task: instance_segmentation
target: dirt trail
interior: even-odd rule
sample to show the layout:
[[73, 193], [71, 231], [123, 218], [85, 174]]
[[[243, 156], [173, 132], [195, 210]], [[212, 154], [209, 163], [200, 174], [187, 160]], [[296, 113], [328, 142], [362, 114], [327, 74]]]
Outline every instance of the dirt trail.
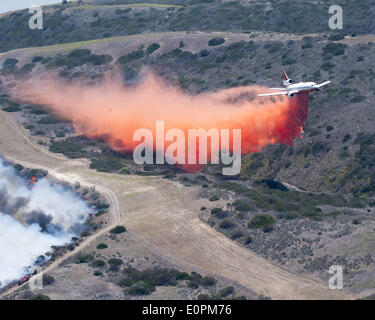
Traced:
[[[206, 274], [216, 274], [240, 283], [258, 293], [277, 299], [332, 299], [353, 298], [343, 292], [331, 291], [327, 285], [316, 280], [293, 274], [277, 266], [222, 235], [201, 222], [198, 216], [200, 206], [207, 203], [203, 200], [196, 200], [194, 196], [194, 188], [186, 188], [179, 184], [156, 177], [125, 176], [101, 173], [89, 169], [87, 159], [72, 160], [49, 152], [42, 147], [7, 113], [0, 111], [0, 152], [7, 158], [29, 167], [44, 168], [57, 178], [73, 182], [78, 180], [81, 184], [92, 185], [109, 196], [112, 207], [112, 222], [125, 224], [127, 229], [155, 252], [177, 263], [185, 270], [196, 270]], [[82, 249], [111, 227], [107, 227], [88, 239], [69, 256]], [[45, 272], [57, 267], [66, 257], [53, 263]]]

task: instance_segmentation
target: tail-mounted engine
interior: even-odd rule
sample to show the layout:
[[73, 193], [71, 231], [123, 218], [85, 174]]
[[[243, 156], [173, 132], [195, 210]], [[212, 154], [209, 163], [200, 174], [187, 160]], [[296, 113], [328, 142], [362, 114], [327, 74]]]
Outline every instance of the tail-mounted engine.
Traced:
[[293, 83], [294, 81], [292, 79], [288, 79], [283, 81], [284, 86], [287, 86]]

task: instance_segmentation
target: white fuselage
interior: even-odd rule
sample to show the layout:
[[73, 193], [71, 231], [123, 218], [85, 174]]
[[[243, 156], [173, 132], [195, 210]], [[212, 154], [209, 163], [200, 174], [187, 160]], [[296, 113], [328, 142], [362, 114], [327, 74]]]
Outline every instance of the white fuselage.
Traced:
[[[283, 83], [284, 87], [285, 88], [270, 88], [271, 90], [275, 90], [276, 92], [258, 94], [258, 96], [271, 96], [286, 95], [290, 98], [294, 97], [296, 95], [301, 94], [308, 95], [308, 93], [313, 92], [319, 92], [320, 88], [330, 83], [332, 81], [326, 81], [317, 85], [315, 82], [304, 82], [294, 83], [293, 80], [289, 79], [287, 75], [284, 70], [283, 68], [282, 71], [284, 79]], [[280, 90], [281, 91], [276, 91], [276, 90]]]
[[289, 91], [296, 90], [301, 91], [305, 91], [315, 90], [315, 88], [317, 84], [314, 82], [298, 82], [300, 83], [290, 84], [286, 85], [286, 89]]

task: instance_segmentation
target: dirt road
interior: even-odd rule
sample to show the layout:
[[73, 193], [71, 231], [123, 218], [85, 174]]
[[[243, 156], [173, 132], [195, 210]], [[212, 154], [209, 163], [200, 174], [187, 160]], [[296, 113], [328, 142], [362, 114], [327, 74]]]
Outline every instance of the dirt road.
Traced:
[[[316, 280], [293, 274], [271, 263], [202, 223], [198, 216], [199, 208], [207, 202], [197, 199], [194, 188], [188, 188], [176, 183], [156, 177], [125, 176], [114, 174], [99, 173], [89, 169], [87, 159], [72, 160], [49, 152], [37, 144], [34, 137], [30, 137], [26, 131], [16, 123], [12, 116], [0, 110], [0, 151], [5, 157], [28, 167], [47, 169], [56, 178], [73, 182], [78, 180], [81, 184], [95, 185], [98, 190], [107, 194], [111, 202], [112, 223], [122, 223], [145, 244], [155, 252], [167, 257], [181, 266], [183, 270], [196, 270], [206, 274], [216, 274], [240, 283], [258, 293], [277, 299], [329, 299], [352, 298], [343, 292], [336, 292], [329, 289], [327, 285]], [[78, 248], [80, 250], [98, 236], [97, 233]], [[48, 269], [56, 268], [61, 261], [52, 264]], [[108, 230], [109, 228], [100, 231], [99, 235]]]

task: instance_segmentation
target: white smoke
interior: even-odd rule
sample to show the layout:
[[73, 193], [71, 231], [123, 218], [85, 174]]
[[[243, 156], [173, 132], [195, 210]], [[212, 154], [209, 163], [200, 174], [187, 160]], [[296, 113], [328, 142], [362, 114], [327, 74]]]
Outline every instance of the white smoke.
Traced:
[[24, 267], [29, 266], [35, 261], [37, 257], [50, 250], [51, 245], [61, 245], [69, 241], [70, 237], [66, 234], [65, 237], [58, 237], [41, 232], [41, 229], [36, 223], [26, 227], [10, 216], [4, 215], [0, 213], [0, 278], [1, 284], [5, 284], [10, 281], [20, 277], [24, 271]]
[[30, 201], [26, 208], [30, 211], [37, 210], [42, 211], [45, 215], [49, 215], [53, 218], [51, 222], [54, 224], [62, 226], [64, 230], [68, 230], [76, 224], [84, 223], [87, 219], [90, 211], [85, 202], [78, 198], [74, 193], [69, 190], [64, 189], [61, 185], [53, 185], [53, 188], [47, 179], [43, 179], [36, 183], [31, 193]]
[[19, 278], [24, 272], [25, 267], [32, 265], [38, 256], [45, 254], [54, 245], [62, 245], [68, 243], [72, 237], [77, 235], [76, 231], [88, 218], [90, 209], [85, 202], [70, 190], [63, 187], [44, 178], [38, 181], [32, 190], [27, 187], [27, 181], [18, 176], [13, 168], [4, 164], [0, 158], [0, 289], [6, 282]]

